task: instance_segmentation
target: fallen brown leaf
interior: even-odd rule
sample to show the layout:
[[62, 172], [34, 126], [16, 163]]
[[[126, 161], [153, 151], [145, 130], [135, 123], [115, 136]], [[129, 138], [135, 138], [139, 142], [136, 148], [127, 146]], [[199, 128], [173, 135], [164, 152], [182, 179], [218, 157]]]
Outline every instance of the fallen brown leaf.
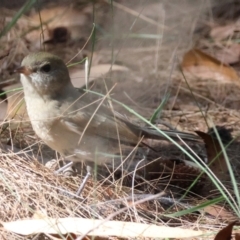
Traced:
[[209, 167], [215, 175], [216, 176], [222, 181], [228, 180], [229, 179], [228, 168], [223, 153], [222, 155], [222, 150], [220, 145], [217, 139], [212, 138], [209, 134], [200, 131], [196, 131], [196, 132], [203, 140], [205, 144], [207, 155], [208, 159]]
[[210, 33], [210, 37], [215, 40], [219, 41], [227, 38], [233, 35], [236, 28], [236, 25], [232, 23], [224, 26], [215, 26], [211, 29]]
[[96, 220], [92, 219], [74, 218], [68, 218], [62, 218], [54, 219], [52, 218], [38, 219], [20, 220], [12, 222], [8, 222], [2, 223], [5, 229], [5, 230], [13, 232], [24, 235], [30, 235], [39, 233], [56, 234], [66, 234], [70, 233], [78, 235], [97, 236], [103, 236], [107, 237], [112, 236], [117, 236], [123, 238], [187, 238], [201, 236], [203, 232], [189, 229], [185, 229], [177, 227], [172, 227], [160, 226], [152, 224], [147, 224], [130, 222], [112, 221]]
[[229, 221], [232, 220], [236, 220], [236, 217], [230, 212], [222, 206], [218, 205], [214, 204], [216, 205], [211, 205], [206, 207], [203, 209], [205, 213], [207, 213], [212, 216], [213, 216], [218, 219], [228, 219]]
[[232, 231], [233, 227], [236, 223], [238, 221], [235, 221], [231, 223], [227, 226], [218, 232], [214, 239], [215, 240], [231, 240]]
[[215, 57], [220, 61], [223, 63], [228, 64], [235, 64], [239, 62], [240, 58], [240, 44], [234, 43], [227, 47], [225, 47], [222, 49], [216, 50]]
[[235, 236], [235, 240], [240, 240], [240, 234], [238, 233], [236, 233]]
[[193, 75], [202, 79], [206, 79], [208, 80], [212, 79], [223, 83], [234, 83], [239, 85], [239, 77], [235, 70], [229, 66], [221, 62], [215, 58], [205, 53], [198, 49], [192, 49], [185, 54], [182, 61], [181, 66], [184, 72], [187, 73], [193, 74]]

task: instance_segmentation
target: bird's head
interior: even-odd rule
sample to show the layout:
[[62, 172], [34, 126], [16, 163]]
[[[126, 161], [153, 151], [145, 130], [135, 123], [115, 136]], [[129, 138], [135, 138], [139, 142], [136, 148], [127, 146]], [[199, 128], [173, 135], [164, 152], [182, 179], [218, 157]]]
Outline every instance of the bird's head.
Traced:
[[64, 90], [65, 87], [71, 83], [68, 70], [64, 62], [58, 57], [50, 53], [44, 52], [39, 52], [35, 53], [32, 53], [26, 56], [23, 60], [20, 67], [15, 71], [21, 73], [21, 82], [22, 82], [25, 94], [28, 91], [35, 91], [41, 95], [55, 95]]

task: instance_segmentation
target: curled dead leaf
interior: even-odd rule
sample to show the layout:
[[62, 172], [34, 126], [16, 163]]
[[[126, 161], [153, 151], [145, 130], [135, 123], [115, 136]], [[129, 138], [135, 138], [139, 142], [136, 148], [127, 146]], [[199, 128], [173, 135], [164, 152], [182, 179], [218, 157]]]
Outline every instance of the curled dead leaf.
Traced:
[[208, 134], [200, 131], [196, 131], [196, 132], [203, 140], [205, 144], [207, 155], [208, 159], [209, 167], [216, 176], [222, 181], [230, 180], [229, 179], [229, 173], [226, 161], [222, 152], [222, 149], [217, 139], [214, 138]]
[[237, 221], [235, 221], [231, 223], [227, 226], [218, 232], [214, 239], [215, 240], [231, 240], [232, 230]]
[[235, 70], [229, 66], [221, 62], [215, 58], [205, 53], [198, 49], [192, 49], [185, 54], [182, 61], [181, 66], [184, 72], [185, 73], [189, 73], [193, 75], [202, 79], [206, 79], [208, 80], [212, 79], [218, 81], [222, 83], [234, 83], [238, 85], [240, 84], [239, 81], [239, 77]]
[[240, 233], [236, 233], [235, 236], [235, 240], [240, 240]]

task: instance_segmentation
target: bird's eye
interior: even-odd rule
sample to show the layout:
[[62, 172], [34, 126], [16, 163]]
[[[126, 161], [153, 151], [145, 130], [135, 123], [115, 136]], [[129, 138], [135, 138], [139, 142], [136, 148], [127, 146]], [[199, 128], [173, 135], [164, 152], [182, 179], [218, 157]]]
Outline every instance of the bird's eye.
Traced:
[[44, 65], [39, 69], [42, 71], [47, 73], [48, 72], [51, 70], [51, 67], [49, 63], [48, 63]]

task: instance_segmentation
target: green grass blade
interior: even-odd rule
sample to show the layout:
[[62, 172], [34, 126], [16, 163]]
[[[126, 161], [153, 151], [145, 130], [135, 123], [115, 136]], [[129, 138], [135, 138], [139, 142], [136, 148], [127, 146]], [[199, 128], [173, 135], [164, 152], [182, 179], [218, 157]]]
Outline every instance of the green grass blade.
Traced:
[[154, 112], [150, 119], [150, 122], [153, 123], [154, 123], [159, 116], [162, 110], [169, 98], [169, 94], [168, 94], [165, 96], [164, 97], [162, 101], [155, 111]]
[[0, 33], [0, 38], [6, 34], [16, 23], [21, 16], [26, 12], [35, 4], [36, 0], [28, 0], [24, 5], [15, 15], [10, 23], [6, 25]]
[[224, 200], [225, 200], [223, 196], [220, 196], [220, 197], [207, 201], [195, 207], [194, 207], [184, 210], [170, 214], [164, 214], [164, 216], [169, 217], [179, 217], [184, 215], [189, 214], [193, 212], [199, 211], [204, 208], [208, 206], [216, 204], [223, 201]]

